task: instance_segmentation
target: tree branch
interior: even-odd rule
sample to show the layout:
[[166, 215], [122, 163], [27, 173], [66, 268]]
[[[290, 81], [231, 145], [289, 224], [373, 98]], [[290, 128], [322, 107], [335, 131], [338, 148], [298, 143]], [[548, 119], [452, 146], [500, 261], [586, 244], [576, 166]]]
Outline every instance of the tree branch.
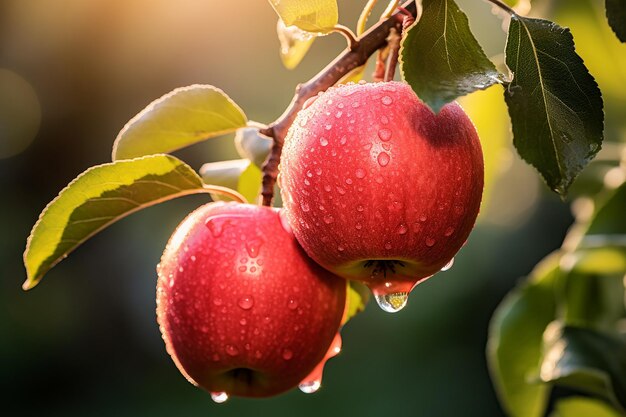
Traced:
[[[290, 104], [282, 115], [275, 121], [259, 132], [273, 139], [273, 144], [270, 154], [263, 165], [263, 176], [262, 187], [263, 205], [271, 206], [274, 193], [274, 187], [278, 173], [278, 169], [284, 141], [288, 130], [306, 100], [326, 90], [332, 86], [353, 69], [365, 64], [368, 58], [387, 43], [387, 38], [392, 28], [401, 34], [403, 18], [403, 13], [399, 12], [376, 24], [359, 38], [357, 47], [352, 50], [348, 49], [344, 51], [315, 76], [305, 83], [298, 85], [294, 96]], [[416, 17], [417, 11], [415, 1], [411, 0], [402, 6]]]

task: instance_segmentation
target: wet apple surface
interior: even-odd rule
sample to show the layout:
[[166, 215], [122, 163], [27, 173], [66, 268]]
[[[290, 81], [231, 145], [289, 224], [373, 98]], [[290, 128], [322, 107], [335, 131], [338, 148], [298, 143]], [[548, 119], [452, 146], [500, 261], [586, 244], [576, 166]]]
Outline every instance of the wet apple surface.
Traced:
[[474, 126], [461, 108], [455, 103], [446, 105], [437, 116], [419, 100], [407, 84], [396, 82], [335, 86], [310, 102], [298, 115], [287, 135], [281, 161], [280, 182], [287, 217], [296, 237], [310, 256], [321, 265], [344, 278], [360, 280], [371, 288], [381, 307], [388, 311], [398, 310], [415, 284], [450, 266], [454, 256], [467, 239], [479, 211], [483, 186], [483, 159], [479, 140]]
[[315, 264], [301, 249], [278, 210], [265, 207], [234, 203], [210, 203], [196, 210], [183, 221], [169, 241], [158, 269], [157, 304], [158, 319], [167, 348], [177, 366], [189, 381], [211, 392], [214, 400], [220, 403], [231, 395], [254, 397], [275, 395], [304, 383], [313, 383], [306, 378], [326, 356], [337, 334], [345, 306], [346, 282]]

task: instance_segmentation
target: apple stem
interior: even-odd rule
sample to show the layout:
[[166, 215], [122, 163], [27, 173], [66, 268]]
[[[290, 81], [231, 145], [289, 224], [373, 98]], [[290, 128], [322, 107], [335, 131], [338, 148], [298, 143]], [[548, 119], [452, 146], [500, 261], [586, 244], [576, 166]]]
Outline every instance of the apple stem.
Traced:
[[389, 51], [386, 64], [386, 68], [384, 77], [383, 81], [387, 82], [393, 80], [395, 75], [397, 63], [398, 62], [400, 45], [401, 36], [395, 28], [392, 28], [389, 35], [387, 39], [389, 47]]
[[[293, 99], [282, 115], [265, 129], [261, 129], [260, 133], [272, 138], [274, 142], [270, 153], [263, 166], [262, 194], [264, 206], [272, 206], [274, 191], [283, 144], [288, 130], [297, 114], [302, 108], [306, 100], [331, 87], [352, 70], [365, 64], [371, 55], [387, 44], [387, 38], [393, 27], [400, 34], [403, 20], [398, 18], [405, 12], [398, 12], [388, 18], [380, 21], [369, 29], [365, 34], [357, 39], [358, 43], [354, 49], [349, 48], [344, 51], [309, 81], [297, 86]], [[402, 5], [412, 16], [416, 16], [417, 10], [415, 0], [411, 0]]]

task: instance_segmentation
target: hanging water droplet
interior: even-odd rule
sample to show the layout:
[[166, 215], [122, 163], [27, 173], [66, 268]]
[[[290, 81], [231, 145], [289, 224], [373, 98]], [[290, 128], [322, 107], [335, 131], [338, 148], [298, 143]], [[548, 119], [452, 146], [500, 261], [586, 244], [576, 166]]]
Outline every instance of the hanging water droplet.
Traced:
[[225, 352], [230, 356], [237, 356], [239, 353], [239, 351], [237, 347], [233, 345], [226, 345]]
[[392, 136], [392, 134], [391, 130], [385, 128], [378, 130], [378, 135], [381, 140], [386, 142], [390, 140]]
[[321, 137], [319, 141], [320, 141], [320, 145], [324, 147], [328, 145], [328, 140], [326, 138], [322, 137]]
[[289, 349], [283, 349], [282, 354], [282, 358], [285, 360], [291, 360], [293, 357], [293, 352]]
[[381, 167], [383, 167], [387, 166], [390, 160], [390, 159], [389, 155], [385, 152], [382, 152], [378, 155], [377, 160], [378, 162]]
[[256, 238], [255, 238], [247, 242], [246, 243], [246, 250], [250, 257], [252, 258], [256, 258], [259, 254], [260, 249], [264, 242], [260, 239]]
[[321, 381], [317, 380], [313, 380], [315, 381], [307, 381], [300, 383], [298, 387], [300, 391], [306, 394], [311, 394], [317, 392], [321, 386]]
[[391, 105], [393, 103], [393, 99], [389, 96], [383, 96], [381, 100], [381, 102], [385, 105]]
[[238, 300], [238, 303], [239, 307], [245, 310], [248, 310], [252, 308], [254, 304], [254, 300], [253, 300], [252, 296], [244, 296]]
[[210, 394], [213, 401], [218, 404], [223, 403], [228, 400], [229, 397], [228, 397], [227, 393], [223, 392], [211, 392]]
[[454, 257], [442, 268], [441, 269], [442, 272], [448, 271], [453, 266], [454, 262]]
[[356, 170], [355, 175], [357, 178], [361, 179], [365, 177], [366, 175], [366, 171], [360, 168]]
[[408, 299], [408, 292], [399, 292], [395, 293], [381, 295], [375, 295], [376, 301], [380, 308], [386, 312], [393, 313], [400, 311], [401, 309], [405, 307]]

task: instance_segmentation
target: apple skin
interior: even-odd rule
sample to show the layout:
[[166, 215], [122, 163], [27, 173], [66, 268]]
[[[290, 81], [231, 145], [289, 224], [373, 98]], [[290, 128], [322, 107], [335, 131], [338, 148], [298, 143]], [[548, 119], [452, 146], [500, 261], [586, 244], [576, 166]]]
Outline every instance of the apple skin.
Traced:
[[295, 236], [311, 258], [327, 269], [344, 278], [363, 281], [377, 295], [407, 293], [419, 282], [433, 275], [447, 265], [466, 241], [479, 211], [483, 187], [484, 166], [480, 142], [472, 122], [456, 103], [448, 104], [436, 115], [419, 99], [407, 84], [398, 82], [340, 85], [320, 95], [299, 112], [286, 137], [281, 160], [279, 181], [286, 214]]
[[194, 211], [180, 224], [168, 243], [158, 268], [157, 303], [157, 318], [168, 352], [183, 375], [192, 383], [212, 393], [225, 393], [230, 396], [261, 397], [276, 395], [296, 386], [323, 360], [339, 329], [346, 301], [346, 282], [315, 264], [300, 247], [277, 209], [236, 203], [210, 203]]

